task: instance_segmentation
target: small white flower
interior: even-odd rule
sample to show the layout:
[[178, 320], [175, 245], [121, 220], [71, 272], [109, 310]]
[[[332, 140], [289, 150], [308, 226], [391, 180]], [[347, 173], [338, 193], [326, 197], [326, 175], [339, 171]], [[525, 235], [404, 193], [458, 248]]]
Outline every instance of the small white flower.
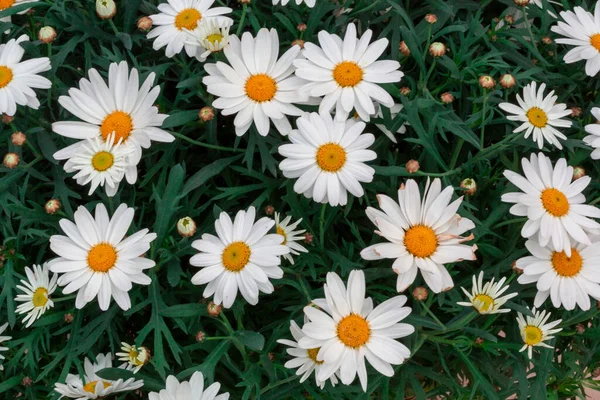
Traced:
[[502, 194], [502, 201], [508, 203], [516, 203], [510, 209], [511, 214], [528, 218], [521, 231], [521, 235], [525, 238], [530, 238], [537, 234], [537, 240], [543, 248], [551, 241], [556, 251], [565, 251], [567, 256], [571, 256], [571, 238], [578, 242], [588, 245], [592, 244], [587, 233], [600, 234], [600, 224], [590, 218], [600, 218], [600, 209], [593, 206], [584, 204], [585, 196], [581, 193], [592, 180], [588, 175], [573, 181], [573, 167], [567, 166], [566, 159], [561, 158], [553, 168], [551, 160], [542, 153], [537, 154], [531, 154], [529, 161], [524, 157], [521, 161], [525, 177], [509, 170], [504, 171], [504, 176], [522, 191]]
[[295, 264], [292, 255], [298, 255], [300, 252], [305, 253], [309, 251], [306, 248], [298, 243], [297, 241], [304, 238], [303, 234], [307, 231], [303, 229], [299, 230], [295, 230], [297, 226], [301, 223], [302, 219], [300, 219], [295, 222], [290, 224], [291, 220], [291, 216], [287, 216], [284, 220], [280, 221], [280, 214], [275, 211], [275, 223], [276, 233], [284, 237], [283, 245], [289, 247], [291, 253], [282, 256], [292, 264]]
[[510, 103], [500, 103], [499, 106], [502, 110], [515, 115], [511, 115], [506, 118], [512, 121], [518, 121], [523, 123], [513, 131], [516, 133], [525, 131], [524, 138], [526, 139], [532, 136], [533, 141], [537, 143], [539, 149], [543, 149], [544, 139], [559, 149], [562, 149], [562, 145], [557, 138], [567, 140], [566, 136], [554, 127], [567, 128], [572, 127], [572, 121], [561, 119], [566, 116], [571, 115], [572, 111], [563, 103], [556, 103], [558, 96], [554, 96], [554, 90], [544, 97], [544, 93], [546, 86], [543, 82], [537, 91], [537, 82], [532, 82], [524, 87], [523, 92], [523, 100], [518, 93], [517, 98], [519, 106], [514, 105]]
[[26, 324], [26, 329], [30, 326], [45, 313], [48, 309], [53, 307], [54, 304], [50, 297], [57, 287], [57, 275], [53, 274], [51, 278], [49, 277], [48, 264], [44, 264], [43, 267], [38, 265], [33, 265], [33, 270], [25, 266], [25, 272], [28, 280], [21, 280], [21, 285], [15, 286], [24, 293], [16, 296], [15, 301], [22, 303], [16, 309], [16, 313], [21, 314], [27, 314], [22, 322]]
[[204, 291], [203, 296], [207, 298], [214, 295], [214, 303], [229, 308], [233, 305], [239, 290], [246, 301], [252, 305], [257, 305], [259, 298], [259, 292], [270, 294], [275, 289], [269, 279], [279, 279], [283, 277], [283, 271], [279, 266], [281, 262], [280, 256], [290, 253], [289, 247], [283, 245], [284, 237], [278, 234], [268, 234], [275, 222], [271, 218], [264, 217], [255, 222], [256, 211], [254, 207], [250, 207], [247, 212], [242, 210], [237, 213], [233, 223], [227, 212], [222, 212], [215, 222], [215, 227], [218, 237], [210, 234], [203, 234], [202, 238], [193, 242], [191, 246], [201, 252], [190, 258], [190, 265], [203, 268], [192, 277], [192, 283], [196, 285], [208, 284]]
[[519, 293], [513, 293], [500, 297], [509, 287], [508, 285], [504, 286], [506, 280], [505, 276], [499, 281], [495, 283], [493, 277], [492, 280], [483, 285], [483, 279], [484, 273], [482, 270], [477, 279], [474, 274], [472, 278], [473, 282], [472, 291], [471, 293], [461, 287], [466, 296], [469, 298], [469, 302], [457, 302], [458, 305], [475, 308], [476, 311], [481, 314], [487, 314], [506, 313], [512, 311], [509, 309], [501, 309], [500, 307], [506, 303], [510, 299], [517, 296]]
[[122, 342], [121, 347], [122, 352], [116, 353], [116, 355], [120, 361], [125, 361], [132, 369], [133, 373], [137, 373], [150, 359], [151, 355], [149, 350], [145, 347], [137, 347], [134, 345], [129, 345], [128, 343]]
[[114, 381], [101, 379], [95, 374], [99, 371], [106, 368], [112, 368], [112, 356], [110, 352], [105, 355], [100, 353], [96, 357], [96, 362], [92, 363], [87, 357], [84, 361], [84, 367], [85, 375], [83, 381], [79, 375], [68, 374], [66, 380], [66, 384], [59, 383], [55, 383], [55, 391], [61, 394], [60, 398], [66, 397], [81, 400], [103, 398], [113, 394], [139, 389], [144, 385], [144, 380], [135, 380], [135, 378], [130, 378], [126, 380], [120, 379]]
[[540, 312], [533, 308], [532, 311], [534, 317], [528, 316], [525, 317], [518, 311], [517, 321], [522, 338], [525, 344], [523, 346], [519, 351], [523, 351], [527, 348], [528, 356], [531, 360], [533, 347], [539, 346], [553, 349], [552, 347], [543, 342], [554, 338], [553, 334], [560, 332], [563, 328], [553, 329], [563, 321], [561, 319], [548, 323], [547, 322], [551, 315], [551, 313], [544, 311]]
[[166, 384], [166, 388], [158, 392], [149, 392], [149, 400], [228, 400], [230, 395], [227, 393], [218, 394], [221, 386], [220, 383], [216, 382], [205, 388], [204, 385], [204, 378], [202, 373], [198, 371], [194, 373], [189, 381], [179, 382], [175, 376], [171, 375], [167, 377]]
[[[3, 324], [5, 325], [0, 326], [0, 344], [3, 342], [13, 339], [9, 336], [2, 336], [2, 334], [6, 329], [8, 327], [8, 323]], [[0, 371], [4, 370], [4, 368], [2, 364], [2, 362], [5, 358], [1, 353], [2, 352], [8, 350], [8, 347], [6, 347], [0, 346], [0, 367]]]
[[366, 126], [364, 122], [357, 122], [352, 119], [345, 121], [334, 120], [329, 113], [307, 113], [297, 120], [298, 130], [293, 130], [289, 136], [291, 143], [279, 146], [279, 153], [286, 158], [278, 166], [286, 178], [297, 179], [294, 185], [294, 191], [320, 203], [328, 203], [332, 206], [347, 205], [347, 191], [357, 197], [361, 197], [365, 194], [360, 182], [368, 183], [372, 181], [375, 170], [364, 162], [376, 159], [376, 153], [368, 148], [374, 143], [375, 139], [371, 133], [362, 133]]
[[[595, 160], [600, 159], [600, 124], [596, 123], [585, 125], [585, 131], [591, 135], [589, 135], [584, 137], [583, 140], [585, 143], [594, 149], [591, 154], [591, 158]], [[590, 110], [592, 114], [596, 120], [600, 120], [600, 107], [594, 107]]]
[[232, 25], [233, 21], [229, 19], [220, 19], [215, 18], [211, 19], [207, 19], [198, 24], [197, 28], [191, 31], [187, 30], [183, 31], [187, 34], [186, 44], [196, 46], [196, 51], [195, 56], [198, 61], [204, 62], [211, 53], [222, 51], [229, 43], [229, 31]]

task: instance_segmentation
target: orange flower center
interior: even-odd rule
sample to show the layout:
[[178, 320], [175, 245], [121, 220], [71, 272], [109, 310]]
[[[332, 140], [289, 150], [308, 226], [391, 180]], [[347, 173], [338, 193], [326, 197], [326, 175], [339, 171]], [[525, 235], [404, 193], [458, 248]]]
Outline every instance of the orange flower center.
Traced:
[[356, 348], [363, 346], [369, 339], [371, 334], [371, 330], [368, 322], [362, 316], [355, 314], [350, 314], [342, 319], [338, 324], [337, 329], [337, 335], [341, 342], [349, 347]]
[[546, 210], [550, 214], [555, 217], [561, 217], [567, 214], [569, 210], [570, 206], [567, 198], [562, 192], [558, 190], [553, 188], [549, 188], [544, 190], [541, 194], [541, 198], [543, 206]]
[[245, 243], [240, 241], [232, 243], [225, 248], [222, 255], [222, 260], [224, 267], [228, 270], [232, 272], [239, 272], [248, 264], [251, 253], [251, 248]]
[[257, 102], [264, 102], [269, 101], [273, 99], [277, 91], [277, 86], [276, 81], [269, 76], [265, 74], [256, 74], [249, 77], [245, 85], [245, 90], [248, 97], [253, 100]]
[[590, 38], [590, 43], [594, 48], [600, 52], [600, 33], [599, 33], [592, 35]]
[[437, 248], [438, 244], [437, 238], [435, 232], [429, 227], [422, 225], [417, 225], [412, 227], [405, 233], [404, 244], [408, 252], [415, 256], [415, 257], [426, 258], [432, 255]]
[[0, 0], [0, 10], [3, 10], [8, 8], [14, 5], [15, 1], [16, 0]]
[[[98, 381], [92, 381], [90, 382], [89, 382], [83, 387], [84, 391], [88, 392], [89, 393], [95, 393], [95, 388]], [[102, 381], [104, 388], [105, 389], [111, 386], [110, 382]]]
[[113, 268], [117, 259], [117, 253], [113, 246], [109, 244], [105, 243], [101, 243], [96, 245], [89, 251], [87, 259], [89, 267], [96, 272], [102, 272], [104, 273]]
[[[0, 88], [4, 88], [5, 87], [12, 81], [13, 77], [13, 73], [11, 69], [5, 66], [0, 66]], [[2, 9], [0, 6], [0, 10]]]
[[583, 261], [581, 256], [577, 250], [572, 248], [571, 251], [571, 257], [567, 257], [564, 251], [558, 252], [554, 252], [552, 256], [552, 265], [556, 273], [561, 276], [566, 277], [572, 277], [578, 274], [582, 268]]
[[133, 129], [133, 121], [129, 114], [122, 111], [115, 111], [107, 116], [102, 123], [100, 128], [101, 134], [105, 141], [108, 140], [109, 136], [114, 132], [114, 140], [116, 144], [119, 140], [126, 141]]
[[319, 167], [323, 170], [329, 172], [336, 172], [340, 170], [345, 164], [346, 160], [346, 153], [344, 149], [339, 145], [334, 143], [328, 143], [319, 147], [317, 151], [316, 157], [316, 161]]
[[528, 110], [526, 114], [528, 118], [530, 123], [534, 126], [538, 128], [543, 128], [547, 125], [548, 121], [548, 117], [545, 111], [537, 107], [533, 107]]
[[176, 17], [175, 20], [175, 26], [180, 30], [186, 29], [189, 30], [194, 30], [198, 26], [198, 22], [202, 19], [201, 13], [197, 10], [193, 8], [183, 9]]
[[349, 61], [345, 61], [340, 63], [334, 68], [333, 73], [333, 77], [336, 82], [342, 87], [354, 87], [362, 81], [364, 73], [362, 69], [355, 62]]
[[43, 287], [38, 287], [33, 294], [32, 298], [32, 302], [35, 308], [36, 307], [43, 307], [47, 304], [48, 300], [48, 291], [47, 289]]

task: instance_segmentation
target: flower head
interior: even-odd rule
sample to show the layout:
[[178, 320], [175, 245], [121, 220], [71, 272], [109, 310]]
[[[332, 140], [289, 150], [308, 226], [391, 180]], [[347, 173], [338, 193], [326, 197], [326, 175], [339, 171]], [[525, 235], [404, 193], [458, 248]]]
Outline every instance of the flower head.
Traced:
[[233, 21], [229, 19], [222, 19], [215, 18], [211, 19], [207, 19], [198, 24], [195, 30], [186, 30], [187, 38], [185, 43], [196, 47], [196, 51], [195, 56], [200, 62], [204, 62], [211, 53], [222, 51], [229, 43], [229, 31], [233, 23]]
[[202, 373], [198, 371], [191, 376], [189, 381], [179, 382], [175, 376], [171, 375], [167, 377], [166, 384], [166, 388], [158, 392], [151, 392], [147, 395], [149, 400], [177, 400], [181, 399], [190, 400], [229, 400], [229, 393], [224, 393], [217, 395], [221, 387], [220, 383], [216, 382], [205, 388], [204, 378]]
[[[2, 335], [8, 326], [8, 323], [4, 323], [6, 324], [0, 326], [0, 344], [3, 342], [13, 339], [9, 336], [2, 336]], [[1, 353], [2, 352], [8, 350], [8, 347], [6, 347], [0, 346], [0, 372], [4, 369], [2, 363], [2, 362], [5, 358]]]
[[133, 372], [136, 373], [147, 363], [150, 361], [151, 355], [150, 351], [145, 347], [138, 347], [134, 345], [129, 345], [128, 343], [122, 342], [121, 347], [122, 352], [116, 354], [120, 361], [123, 361], [133, 368]]
[[24, 293], [16, 296], [15, 301], [21, 303], [16, 309], [16, 313], [21, 314], [27, 314], [22, 322], [26, 325], [26, 329], [30, 326], [46, 312], [50, 308], [54, 306], [51, 296], [57, 288], [57, 275], [53, 274], [49, 277], [48, 264], [43, 264], [45, 266], [33, 265], [33, 270], [26, 266], [25, 271], [28, 280], [21, 280], [21, 285], [15, 286]]
[[305, 253], [309, 251], [306, 248], [298, 243], [298, 241], [304, 238], [303, 233], [307, 231], [303, 229], [296, 230], [297, 226], [301, 223], [302, 219], [300, 219], [295, 222], [291, 223], [291, 216], [288, 216], [281, 221], [279, 212], [275, 212], [275, 225], [276, 233], [284, 237], [283, 245], [288, 246], [291, 252], [282, 256], [292, 264], [295, 264], [292, 255], [298, 255], [300, 252]]
[[469, 292], [463, 288], [461, 288], [465, 294], [469, 298], [469, 302], [458, 302], [459, 305], [469, 307], [473, 307], [479, 314], [488, 314], [505, 313], [510, 312], [510, 309], [501, 309], [500, 307], [506, 303], [510, 299], [517, 296], [519, 293], [513, 293], [500, 297], [510, 287], [504, 284], [507, 279], [503, 277], [500, 281], [494, 283], [494, 279], [488, 282], [484, 286], [483, 281], [484, 272], [482, 270], [476, 280], [475, 274], [472, 279], [473, 281], [472, 291]]
[[528, 316], [524, 317], [519, 311], [517, 318], [518, 325], [524, 344], [520, 351], [527, 349], [528, 356], [531, 360], [533, 347], [542, 346], [540, 347], [553, 348], [544, 342], [553, 338], [554, 338], [553, 334], [560, 332], [562, 328], [554, 328], [562, 322], [561, 319], [548, 323], [551, 313], [545, 311], [539, 312], [534, 308], [531, 310], [534, 316]]

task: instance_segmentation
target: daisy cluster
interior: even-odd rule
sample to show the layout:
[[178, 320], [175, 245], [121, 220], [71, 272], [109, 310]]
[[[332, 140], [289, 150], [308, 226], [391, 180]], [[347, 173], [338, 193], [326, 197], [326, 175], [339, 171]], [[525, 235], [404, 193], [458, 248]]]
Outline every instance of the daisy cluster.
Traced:
[[[483, 230], [472, 208], [465, 207], [464, 196], [455, 197], [455, 188], [422, 172], [392, 188], [377, 186], [378, 194], [370, 198], [365, 186], [373, 181], [378, 154], [374, 145], [379, 135], [397, 145], [408, 126], [401, 124], [393, 129], [380, 123], [385, 115], [396, 121], [404, 116], [397, 84], [405, 78], [398, 61], [388, 58], [389, 40], [352, 21], [344, 25], [338, 34], [321, 30], [315, 40], [283, 46], [277, 29], [267, 27], [243, 32], [235, 24], [233, 10], [210, 0], [166, 0], [148, 17], [147, 44], [176, 63], [187, 57], [202, 68], [201, 84], [222, 116], [229, 117], [236, 136], [252, 135], [268, 144], [269, 135], [283, 135], [282, 144], [267, 151], [280, 156], [278, 167], [284, 179], [292, 181], [294, 193], [331, 209], [361, 199], [368, 205], [363, 212], [373, 225], [375, 240], [359, 249], [366, 268], [349, 270], [345, 281], [333, 270], [324, 275], [323, 298], [309, 298], [309, 304], [296, 304], [302, 323], [290, 318], [290, 339], [277, 337], [291, 358], [284, 364], [304, 381], [313, 376], [318, 387], [352, 384], [357, 379], [363, 391], [368, 392], [368, 367], [389, 378], [420, 348], [408, 338], [416, 332], [405, 291], [418, 280], [437, 296], [454, 290], [458, 262], [470, 272], [471, 291], [462, 288], [467, 300], [455, 303], [468, 308], [471, 316], [517, 312], [516, 323], [529, 359], [535, 347], [554, 348], [549, 342], [561, 331], [561, 319], [550, 321], [551, 312], [539, 309], [545, 304], [558, 308], [589, 310], [600, 296], [600, 209], [587, 201], [583, 191], [593, 182], [590, 176], [576, 177], [566, 158], [553, 159], [544, 151], [573, 149], [565, 130], [572, 127], [571, 111], [545, 83], [531, 81], [516, 96], [516, 102], [502, 101], [496, 107], [507, 114], [506, 120], [519, 123], [513, 130], [539, 152], [522, 158], [520, 172], [504, 170], [506, 181], [517, 187], [503, 194], [500, 201], [511, 204], [509, 213], [522, 218], [523, 251], [530, 254], [515, 261], [520, 286], [537, 290], [531, 309], [514, 303], [518, 295], [509, 277], [489, 276], [478, 268], [476, 234]], [[155, 285], [160, 265], [157, 240], [163, 233], [136, 227], [143, 222], [139, 206], [120, 201], [121, 184], [137, 185], [140, 164], [155, 142], [172, 143], [178, 135], [163, 126], [171, 110], [160, 110], [161, 76], [122, 61], [106, 63], [107, 69], [88, 68], [76, 87], [69, 88], [56, 100], [70, 118], [52, 121], [51, 130], [70, 143], [51, 155], [69, 175], [95, 199], [92, 207], [80, 205], [57, 220], [60, 230], [47, 238], [55, 257], [23, 269], [24, 277], [17, 286], [16, 309], [25, 328], [44, 326], [40, 319], [60, 301], [71, 301], [77, 310], [89, 307], [105, 312], [112, 309], [132, 313], [142, 308], [130, 292], [135, 285]], [[182, 218], [176, 225], [192, 255], [188, 264], [199, 269], [188, 279], [211, 303], [215, 315], [240, 303], [254, 307], [294, 270], [295, 262], [310, 251], [303, 244], [311, 234], [296, 209], [287, 216], [273, 210], [261, 217], [255, 206], [247, 204], [235, 213], [219, 210], [196, 238], [197, 225], [191, 217]], [[54, 383], [60, 398], [95, 399], [144, 388], [144, 380], [135, 375], [152, 360], [151, 350], [139, 343], [122, 342], [115, 369], [111, 352], [84, 359], [77, 374], [66, 374], [64, 381]], [[11, 118], [19, 108], [40, 108], [35, 89], [51, 89], [52, 82], [41, 74], [53, 70], [50, 57], [24, 59], [27, 34], [0, 45], [0, 111]], [[592, 14], [579, 6], [556, 15], [548, 9], [558, 43], [573, 47], [564, 57], [565, 64], [585, 61], [585, 72], [592, 78], [600, 69], [600, 1]], [[165, 389], [146, 393], [150, 400], [226, 400], [230, 394], [220, 393], [221, 384], [195, 369], [193, 373], [165, 376]], [[394, 278], [381, 296], [368, 271], [373, 264], [383, 265]], [[600, 159], [600, 124], [590, 124], [582, 142], [592, 148], [591, 159]], [[97, 0], [98, 17], [109, 20], [117, 12], [113, 0]], [[100, 371], [109, 368], [128, 378], [108, 379]], [[314, 8], [318, 0], [295, 0], [296, 6]], [[434, 42], [429, 53], [436, 58], [446, 50]], [[272, 0], [273, 7], [287, 6], [289, 0]], [[600, 108], [591, 109], [592, 116], [600, 121]], [[479, 81], [484, 88], [494, 80], [488, 77]], [[34, 0], [14, 0], [7, 8]], [[371, 122], [379, 131], [376, 135], [369, 132]], [[547, 2], [531, 1], [542, 10]], [[400, 52], [411, 54], [403, 41]], [[527, 8], [520, 9], [528, 25]], [[12, 338], [0, 336], [0, 344]], [[2, 335], [9, 324], [0, 325]]]

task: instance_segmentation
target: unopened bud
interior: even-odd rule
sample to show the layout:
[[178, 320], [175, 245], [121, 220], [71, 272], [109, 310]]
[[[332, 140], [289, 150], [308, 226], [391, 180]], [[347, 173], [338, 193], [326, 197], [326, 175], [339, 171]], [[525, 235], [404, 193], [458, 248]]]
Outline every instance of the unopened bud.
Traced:
[[571, 107], [571, 117], [572, 117], [576, 118], [581, 116], [582, 114], [582, 109], [581, 107], [573, 106], [575, 107]]
[[22, 386], [28, 387], [32, 385], [33, 381], [30, 377], [27, 376], [22, 379]]
[[204, 106], [199, 112], [199, 119], [200, 119], [205, 122], [209, 122], [210, 121], [214, 118], [215, 114], [215, 110], [212, 107], [208, 106]]
[[55, 199], [51, 199], [45, 203], [45, 210], [47, 214], [53, 214], [59, 211], [61, 207], [61, 204], [59, 200]]
[[19, 131], [18, 132], [14, 132], [11, 136], [11, 139], [12, 143], [16, 146], [21, 146], [25, 144], [26, 140], [26, 135], [23, 133]]
[[471, 178], [467, 178], [462, 181], [461, 180], [460, 186], [463, 190], [464, 188], [464, 193], [467, 195], [473, 195], [475, 194], [477, 190], [477, 186], [475, 181]]
[[10, 152], [5, 155], [3, 161], [4, 166], [8, 167], [6, 168], [12, 169], [16, 167], [19, 163], [20, 159], [18, 155], [18, 154]]
[[479, 84], [482, 88], [487, 89], [492, 89], [496, 86], [496, 82], [495, 81], [492, 77], [488, 75], [484, 75], [479, 78]]
[[445, 104], [451, 104], [455, 100], [453, 95], [449, 92], [444, 92], [440, 97], [441, 101]]
[[69, 313], [65, 313], [67, 314], [64, 314], [64, 321], [67, 323], [72, 323], [74, 319], [74, 318], [73, 314]]
[[110, 19], [116, 15], [117, 9], [116, 5], [114, 0], [96, 0], [96, 12], [99, 18], [106, 20]]
[[265, 214], [269, 216], [272, 216], [274, 214], [275, 210], [273, 206], [271, 205], [267, 205], [265, 208]]
[[404, 87], [400, 88], [400, 93], [405, 96], [409, 96], [411, 92], [411, 89], [408, 87]]
[[304, 23], [299, 23], [297, 26], [297, 30], [300, 32], [302, 32], [306, 31], [307, 27], [308, 26]]
[[179, 234], [183, 237], [189, 237], [193, 236], [196, 232], [196, 224], [193, 219], [190, 219], [192, 218], [186, 216], [186, 217], [180, 219], [177, 223], [177, 229]]
[[586, 175], [585, 170], [583, 167], [577, 166], [573, 168], [573, 180], [576, 180], [585, 176]]
[[412, 293], [415, 300], [422, 301], [426, 300], [428, 297], [428, 289], [422, 286], [418, 287], [414, 288], [413, 293]]
[[516, 6], [523, 7], [527, 6], [529, 4], [530, 0], [514, 0], [514, 3]]
[[576, 325], [575, 329], [578, 335], [579, 334], [583, 334], [585, 331], [585, 326], [582, 324], [580, 323]]
[[153, 24], [153, 22], [151, 18], [147, 16], [143, 16], [145, 17], [142, 17], [138, 20], [137, 25], [138, 29], [144, 32], [148, 31], [152, 28]]
[[291, 43], [292, 47], [296, 45], [303, 49], [304, 47], [305, 41], [301, 39], [296, 39]]
[[216, 317], [220, 315], [222, 310], [222, 305], [216, 305], [212, 300], [207, 306], [207, 311], [210, 316]]
[[478, 345], [482, 345], [484, 343], [484, 339], [480, 337], [477, 337], [475, 341], [476, 344]]
[[427, 14], [425, 17], [426, 22], [430, 24], [435, 24], [438, 20], [437, 16], [434, 14]]
[[514, 76], [510, 74], [504, 74], [500, 79], [500, 86], [506, 89], [510, 89], [516, 85], [516, 80]]
[[39, 30], [38, 34], [38, 38], [42, 43], [46, 44], [51, 43], [55, 40], [57, 35], [56, 31], [53, 27], [49, 26], [44, 26]]
[[508, 24], [510, 25], [514, 24], [514, 16], [509, 14], [508, 14], [504, 17], [504, 21]]
[[553, 43], [552, 39], [550, 37], [546, 36], [542, 38], [542, 42], [547, 45], [549, 45]]
[[204, 341], [206, 337], [205, 333], [202, 331], [198, 331], [196, 334], [195, 339], [196, 337], [196, 341], [200, 343]]
[[12, 116], [10, 116], [4, 113], [3, 115], [2, 113], [2, 122], [7, 125], [12, 123], [14, 121], [14, 117]]
[[308, 232], [306, 232], [304, 242], [308, 244], [311, 244], [313, 242], [314, 238], [312, 234]]
[[434, 57], [440, 57], [446, 54], [446, 47], [443, 43], [439, 42], [435, 42], [430, 45], [429, 50], [430, 55]]
[[399, 50], [403, 55], [407, 57], [411, 55], [410, 49], [408, 47], [405, 42], [406, 41], [401, 41], [399, 46]]
[[407, 172], [411, 174], [416, 173], [420, 168], [419, 162], [416, 160], [412, 159], [407, 162], [405, 167]]

